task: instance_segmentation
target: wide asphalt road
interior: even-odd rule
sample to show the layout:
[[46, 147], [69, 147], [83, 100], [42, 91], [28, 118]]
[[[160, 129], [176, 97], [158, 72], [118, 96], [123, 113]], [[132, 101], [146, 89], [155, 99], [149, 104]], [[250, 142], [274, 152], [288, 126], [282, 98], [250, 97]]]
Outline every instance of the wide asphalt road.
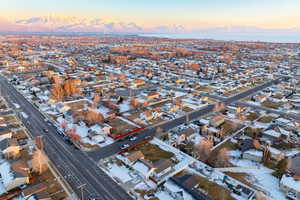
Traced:
[[[43, 140], [45, 144], [45, 148], [44, 149], [47, 155], [54, 165], [63, 176], [64, 178], [75, 192], [79, 198], [85, 200], [93, 198], [107, 200], [127, 200], [132, 199], [123, 189], [98, 167], [96, 162], [89, 158], [85, 153], [75, 149], [75, 148], [64, 142], [63, 138], [58, 133], [56, 128], [51, 124], [46, 122], [44, 116], [31, 104], [11, 85], [6, 80], [3, 76], [0, 76], [0, 82], [2, 94], [9, 104], [15, 103], [19, 104], [21, 110], [26, 113], [29, 117], [25, 119], [21, 117], [24, 124], [31, 133], [33, 137], [39, 136], [43, 136]], [[49, 129], [48, 133], [44, 132], [43, 129]], [[77, 187], [84, 186], [82, 190]]]
[[[133, 134], [132, 137], [136, 135], [136, 140], [132, 141], [129, 139], [122, 139], [115, 142], [109, 145], [93, 151], [88, 152], [89, 156], [95, 160], [96, 162], [103, 158], [111, 156], [122, 151], [122, 146], [126, 145], [133, 146], [143, 141], [149, 137], [154, 137], [160, 127], [163, 131], [167, 131], [187, 122], [188, 121], [194, 120], [198, 118], [206, 115], [214, 111], [214, 105], [208, 105], [201, 109], [187, 113], [187, 115], [182, 116], [169, 121], [163, 122], [147, 128], [139, 132]], [[222, 99], [222, 102], [226, 105], [233, 103], [249, 96], [261, 90], [271, 86], [271, 85], [279, 83], [282, 78], [280, 78], [270, 81], [258, 86], [242, 92], [235, 95], [231, 97]]]

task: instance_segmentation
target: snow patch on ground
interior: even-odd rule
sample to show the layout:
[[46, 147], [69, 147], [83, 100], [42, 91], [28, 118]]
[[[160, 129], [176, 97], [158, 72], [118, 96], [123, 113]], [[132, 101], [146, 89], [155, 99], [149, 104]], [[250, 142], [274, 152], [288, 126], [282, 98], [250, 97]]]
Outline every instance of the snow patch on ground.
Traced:
[[[241, 159], [235, 159], [231, 160], [231, 163], [239, 167], [240, 167], [244, 167], [245, 168], [244, 172], [241, 168], [239, 172], [243, 172], [251, 175], [251, 179], [249, 181], [254, 185], [260, 188], [273, 200], [285, 200], [286, 198], [284, 194], [279, 187], [279, 179], [273, 176], [272, 175], [273, 170], [263, 166], [262, 164], [255, 162], [247, 160]], [[258, 168], [256, 169], [249, 170], [249, 167]]]

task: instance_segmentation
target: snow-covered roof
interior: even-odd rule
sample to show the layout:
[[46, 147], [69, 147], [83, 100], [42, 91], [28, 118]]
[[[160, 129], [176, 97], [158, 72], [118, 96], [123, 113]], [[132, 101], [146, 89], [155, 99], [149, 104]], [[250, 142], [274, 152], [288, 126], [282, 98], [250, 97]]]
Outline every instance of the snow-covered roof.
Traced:
[[293, 177], [289, 176], [283, 175], [280, 181], [280, 185], [281, 184], [296, 191], [300, 192], [300, 181], [295, 180]]
[[252, 149], [250, 150], [248, 150], [243, 153], [246, 153], [250, 155], [253, 155], [258, 157], [262, 157], [263, 156], [263, 152], [258, 150]]
[[263, 133], [270, 136], [276, 137], [280, 137], [280, 133], [274, 130], [270, 129], [263, 132]]
[[149, 169], [146, 165], [139, 161], [138, 161], [131, 167], [133, 168], [137, 171], [144, 175], [145, 176], [146, 176], [149, 170]]
[[3, 185], [5, 186], [11, 183], [11, 182], [14, 178], [14, 176], [11, 172], [11, 167], [9, 162], [5, 161], [0, 164], [0, 172]]

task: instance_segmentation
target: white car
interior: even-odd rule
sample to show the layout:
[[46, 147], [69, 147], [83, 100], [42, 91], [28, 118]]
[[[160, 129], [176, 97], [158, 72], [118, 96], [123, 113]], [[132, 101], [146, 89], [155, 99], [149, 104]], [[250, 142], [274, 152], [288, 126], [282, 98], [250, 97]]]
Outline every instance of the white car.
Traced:
[[137, 139], [137, 137], [135, 136], [133, 137], [132, 137], [128, 140], [133, 141]]
[[123, 144], [121, 147], [122, 150], [127, 149], [129, 146], [129, 144]]

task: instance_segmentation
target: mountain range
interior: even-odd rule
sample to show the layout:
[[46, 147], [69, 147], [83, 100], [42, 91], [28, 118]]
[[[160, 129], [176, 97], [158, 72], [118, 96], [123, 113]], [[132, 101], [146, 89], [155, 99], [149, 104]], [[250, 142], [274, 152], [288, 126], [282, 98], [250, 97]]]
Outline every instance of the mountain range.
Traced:
[[165, 33], [189, 33], [216, 34], [275, 34], [279, 35], [284, 34], [300, 34], [300, 28], [286, 29], [268, 29], [255, 27], [243, 26], [232, 26], [216, 27], [201, 29], [188, 29], [181, 25], [146, 27], [137, 24], [133, 22], [115, 22], [97, 18], [90, 19], [84, 18], [65, 16], [61, 16], [49, 15], [51, 16], [36, 17], [32, 17], [24, 19], [13, 20], [11, 21], [0, 18], [0, 32], [62, 32], [86, 32], [109, 33]]
[[140, 26], [133, 22], [117, 22], [109, 21], [97, 18], [91, 19], [81, 18], [77, 17], [59, 16], [45, 16], [43, 17], [34, 17], [12, 21], [9, 21], [4, 19], [0, 19], [0, 31], [13, 31], [36, 32], [89, 32], [112, 33], [176, 33], [185, 31], [184, 27], [179, 25], [167, 26], [160, 26], [148, 28]]

